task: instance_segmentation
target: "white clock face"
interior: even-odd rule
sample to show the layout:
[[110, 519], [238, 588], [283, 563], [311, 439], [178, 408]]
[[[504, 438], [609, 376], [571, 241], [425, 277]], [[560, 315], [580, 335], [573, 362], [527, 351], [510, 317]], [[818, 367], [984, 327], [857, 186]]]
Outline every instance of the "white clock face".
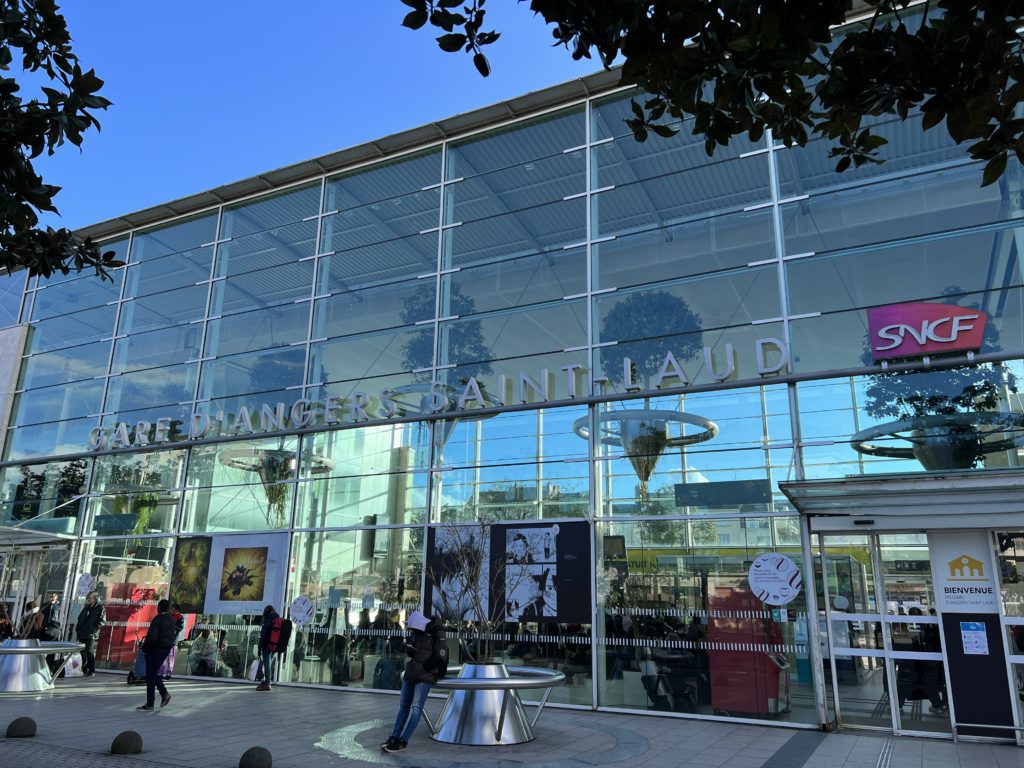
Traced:
[[314, 604], [308, 597], [300, 596], [293, 601], [290, 608], [290, 615], [292, 620], [296, 625], [301, 626], [307, 623], [313, 614], [314, 608]]

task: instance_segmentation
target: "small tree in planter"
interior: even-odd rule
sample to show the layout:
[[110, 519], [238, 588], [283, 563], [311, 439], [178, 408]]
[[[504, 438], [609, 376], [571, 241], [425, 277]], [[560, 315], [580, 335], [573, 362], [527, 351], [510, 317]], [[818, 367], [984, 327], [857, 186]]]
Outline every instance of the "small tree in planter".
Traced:
[[[867, 414], [877, 419], [894, 418], [891, 434], [908, 430], [911, 448], [867, 449], [860, 445], [859, 450], [885, 456], [913, 456], [928, 470], [973, 468], [981, 462], [985, 454], [1001, 448], [1006, 441], [986, 444], [986, 437], [1007, 427], [1002, 418], [979, 415], [997, 412], [1005, 390], [1016, 392], [1016, 378], [1003, 362], [961, 365], [937, 370], [909, 371], [884, 371], [867, 376], [864, 407]], [[1000, 350], [998, 329], [991, 322], [986, 325], [983, 337], [983, 351], [995, 352]], [[869, 338], [865, 346], [862, 359], [865, 365], [873, 365]], [[963, 294], [959, 287], [951, 286], [941, 293], [944, 298]], [[888, 361], [893, 364], [919, 362], [919, 358], [895, 359]], [[985, 431], [978, 422], [995, 425], [991, 430]], [[981, 310], [976, 304], [965, 304], [965, 308]], [[872, 431], [882, 434], [885, 425]]]

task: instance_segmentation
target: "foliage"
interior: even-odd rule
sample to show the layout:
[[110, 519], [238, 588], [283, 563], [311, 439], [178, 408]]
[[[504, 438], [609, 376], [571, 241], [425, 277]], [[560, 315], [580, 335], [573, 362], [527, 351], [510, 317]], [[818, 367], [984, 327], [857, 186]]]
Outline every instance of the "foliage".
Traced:
[[[742, 133], [757, 141], [770, 129], [776, 141], [804, 146], [814, 134], [833, 141], [838, 171], [878, 160], [877, 151], [887, 140], [871, 131], [872, 118], [892, 115], [904, 121], [914, 110], [921, 110], [925, 130], [943, 123], [954, 142], [971, 142], [970, 155], [987, 162], [982, 183], [993, 183], [1003, 172], [1011, 153], [1024, 162], [1024, 121], [1016, 109], [1024, 94], [1023, 3], [1015, 0], [929, 0], [908, 10], [911, 0], [680, 0], [530, 0], [529, 8], [554, 27], [554, 41], [570, 50], [574, 59], [597, 57], [606, 68], [622, 60], [621, 84], [638, 86], [649, 94], [642, 104], [633, 101], [634, 116], [627, 121], [638, 141], [677, 132], [664, 118], [693, 118], [692, 131], [704, 137], [708, 154]], [[429, 24], [446, 32], [436, 40], [443, 51], [467, 51], [484, 77], [491, 70], [481, 49], [499, 39], [497, 33], [483, 30], [485, 0], [401, 0], [412, 9], [402, 24], [415, 30]], [[834, 28], [851, 18], [853, 6], [869, 17], [838, 31]]]
[[[39, 212], [58, 212], [53, 201], [60, 187], [44, 183], [31, 162], [45, 151], [51, 155], [66, 142], [80, 147], [86, 130], [100, 126], [92, 111], [104, 109], [111, 103], [97, 93], [104, 83], [93, 70], [83, 71], [71, 47], [71, 39], [64, 20], [53, 0], [0, 0], [0, 266], [10, 271], [23, 268], [43, 276], [91, 267], [100, 275], [108, 277], [106, 270], [121, 265], [113, 251], [103, 252], [89, 239], [82, 240], [69, 230], [39, 227]], [[30, 80], [44, 76], [50, 83], [41, 87], [42, 97], [23, 100], [19, 83], [8, 74], [16, 57], [20, 59], [22, 74]]]
[[[680, 328], [701, 329], [701, 319], [684, 300], [665, 291], [660, 290], [633, 294], [623, 301], [616, 303], [604, 318], [601, 327], [602, 341], [641, 339], [623, 345], [632, 361], [633, 379], [645, 389], [650, 389], [650, 382], [660, 369], [668, 352], [674, 353], [680, 362], [699, 353], [703, 345], [701, 333], [690, 333], [684, 336], [675, 335]], [[605, 365], [605, 374], [612, 383], [623, 385], [623, 365]]]
[[[465, 384], [470, 377], [478, 377], [492, 373], [492, 368], [488, 360], [493, 354], [485, 343], [481, 325], [478, 320], [453, 322], [445, 330], [448, 362], [470, 361], [469, 365], [460, 365], [458, 370], [461, 383]], [[434, 329], [431, 324], [427, 329], [415, 332], [402, 346], [403, 364], [408, 371], [430, 368], [434, 360]], [[410, 325], [423, 318], [435, 316], [435, 292], [432, 286], [423, 286], [405, 300], [400, 316], [403, 323]], [[473, 298], [464, 294], [454, 283], [450, 288], [447, 314], [464, 317], [475, 313], [475, 302]]]

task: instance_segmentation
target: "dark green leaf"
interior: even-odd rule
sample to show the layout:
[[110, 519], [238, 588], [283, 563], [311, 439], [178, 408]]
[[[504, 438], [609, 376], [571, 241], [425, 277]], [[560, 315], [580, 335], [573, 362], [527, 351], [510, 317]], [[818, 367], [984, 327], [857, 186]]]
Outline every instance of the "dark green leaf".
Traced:
[[446, 52], [456, 52], [462, 49], [467, 44], [467, 36], [463, 34], [454, 33], [440, 36], [437, 40], [439, 47]]
[[425, 10], [414, 10], [407, 14], [402, 23], [402, 26], [412, 29], [419, 29], [426, 24], [428, 17], [427, 11]]

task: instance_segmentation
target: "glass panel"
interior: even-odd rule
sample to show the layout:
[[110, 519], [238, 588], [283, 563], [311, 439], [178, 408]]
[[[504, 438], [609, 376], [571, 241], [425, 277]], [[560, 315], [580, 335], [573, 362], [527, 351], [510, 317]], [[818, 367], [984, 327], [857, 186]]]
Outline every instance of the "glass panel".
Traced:
[[215, 316], [247, 311], [279, 304], [289, 303], [310, 297], [313, 272], [313, 261], [293, 263], [245, 274], [237, 274], [225, 280], [215, 282], [213, 286], [210, 315]]
[[[77, 312], [81, 310], [102, 306], [109, 302], [118, 300], [124, 271], [120, 269], [111, 272], [113, 281], [94, 276], [54, 284], [38, 290], [35, 294], [31, 315], [33, 321]], [[13, 277], [3, 276], [0, 283], [0, 307], [4, 307], [4, 315], [0, 317], [0, 327], [16, 323], [17, 308], [25, 278], [24, 273], [16, 273]], [[14, 322], [2, 322], [4, 316]]]
[[786, 249], [789, 254], [830, 251], [952, 230], [1006, 220], [1012, 210], [1003, 185], [978, 186], [979, 168], [975, 165], [968, 165], [822, 194], [782, 207], [783, 227], [786, 237]]
[[[827, 157], [835, 142], [825, 139], [812, 140], [803, 148], [795, 147], [776, 153], [779, 166], [780, 194], [783, 198], [846, 186], [864, 180], [894, 176], [900, 172], [920, 169], [930, 165], [965, 159], [967, 153], [964, 147], [956, 146], [946, 131], [922, 130], [920, 115], [913, 115], [905, 121], [894, 120], [872, 125], [872, 133], [887, 139], [889, 143], [882, 148], [880, 155], [886, 161], [882, 164], [866, 163], [861, 167], [838, 174], [834, 171], [838, 159]], [[980, 175], [980, 168], [974, 172]]]
[[29, 424], [83, 417], [99, 413], [103, 390], [103, 380], [89, 380], [68, 385], [27, 391], [15, 396], [10, 426], [19, 426]]
[[405, 657], [401, 645], [404, 630], [394, 622], [403, 616], [406, 609], [418, 604], [422, 569], [423, 529], [417, 529], [359, 530], [297, 534], [293, 537], [293, 552], [297, 565], [289, 579], [288, 600], [303, 595], [314, 601], [316, 611], [311, 621], [297, 633], [292, 649], [282, 662], [282, 679], [299, 682], [373, 688], [378, 664], [394, 660], [400, 665]]
[[[133, 669], [138, 653], [138, 639], [146, 635], [150, 622], [156, 614], [157, 601], [167, 596], [173, 538], [143, 538], [84, 541], [80, 568], [94, 577], [99, 598], [105, 609], [106, 625], [101, 629], [95, 652], [96, 668], [125, 671]], [[76, 596], [69, 615], [78, 616], [84, 604], [84, 598]]]
[[206, 356], [224, 356], [268, 348], [284, 346], [305, 340], [308, 332], [309, 304], [304, 303], [285, 305], [253, 312], [235, 314], [207, 323]]
[[[497, 262], [470, 268], [462, 268], [459, 272], [442, 275], [442, 294], [451, 296], [453, 314], [465, 315], [504, 309], [556, 300], [586, 292], [586, 249], [581, 248]], [[442, 316], [450, 313], [442, 309]]]
[[[19, 312], [22, 308], [23, 298], [27, 283], [27, 271], [23, 270], [12, 274], [6, 273], [0, 273], [0, 328], [10, 327], [19, 323]], [[24, 311], [27, 318], [30, 308], [32, 295], [25, 296]]]
[[297, 438], [274, 438], [263, 440], [251, 440], [193, 448], [187, 473], [187, 486], [192, 489], [185, 494], [182, 519], [182, 531], [232, 531], [276, 529], [287, 527], [290, 516], [295, 474]]
[[231, 277], [296, 262], [300, 259], [312, 256], [315, 252], [316, 221], [308, 221], [289, 225], [246, 237], [240, 237], [218, 246], [216, 272], [218, 277]]
[[4, 460], [13, 461], [84, 452], [89, 449], [88, 442], [88, 434], [96, 424], [96, 418], [85, 418], [21, 427], [9, 430], [4, 445]]
[[237, 238], [257, 232], [268, 230], [301, 220], [318, 212], [320, 199], [320, 186], [318, 183], [289, 190], [281, 193], [262, 196], [224, 209], [220, 238]]
[[349, 291], [360, 287], [398, 280], [412, 279], [424, 274], [434, 274], [437, 270], [438, 234], [434, 232], [397, 240], [388, 241], [319, 258], [318, 290], [323, 293]]
[[86, 490], [90, 463], [83, 458], [67, 461], [54, 461], [42, 464], [4, 467], [0, 472], [0, 495], [3, 507], [0, 516], [1, 523], [52, 533], [70, 534], [75, 532], [77, 518], [82, 505], [80, 497]]
[[129, 373], [111, 379], [106, 406], [109, 411], [124, 411], [165, 405], [173, 405], [193, 399], [198, 366], [194, 364], [174, 366]]
[[[38, 276], [29, 282], [29, 287], [40, 286], [53, 286], [61, 283], [79, 280], [99, 279], [91, 269], [83, 272], [79, 272], [72, 268], [67, 275], [57, 271], [48, 278]], [[113, 252], [115, 260], [128, 261], [128, 237], [122, 239], [99, 243], [102, 252]], [[124, 277], [118, 273], [123, 271], [119, 268], [110, 272], [114, 282], [119, 284]], [[23, 277], [27, 273], [21, 273]]]
[[97, 457], [91, 489], [91, 496], [89, 500], [89, 532], [103, 536], [167, 532], [172, 530], [180, 493], [173, 491], [182, 485], [185, 450], [173, 450], [117, 456]]
[[[665, 515], [714, 511], [757, 512], [789, 511], [789, 505], [775, 489], [776, 481], [793, 476], [791, 450], [785, 447], [766, 449], [771, 427], [788, 418], [788, 405], [784, 387], [767, 389], [763, 396], [756, 389], [688, 394], [684, 396], [652, 398], [645, 402], [614, 402], [603, 405], [597, 415], [601, 460], [597, 466], [602, 492], [601, 515]], [[755, 529], [770, 542], [771, 528], [767, 521], [707, 522], [703, 535], [708, 543], [728, 543], [738, 527], [740, 537], [750, 537]], [[584, 422], [573, 426], [578, 436], [585, 437], [590, 429]], [[776, 436], [789, 440], [787, 431]]]
[[425, 332], [402, 330], [371, 334], [312, 344], [309, 382], [325, 384], [330, 381], [359, 380], [392, 373], [401, 373], [431, 365], [430, 359], [423, 362], [415, 358], [421, 347], [419, 334]]
[[202, 398], [220, 398], [230, 395], [277, 390], [302, 384], [305, 362], [305, 347], [289, 347], [282, 349], [270, 350], [221, 358], [203, 363], [203, 369], [200, 391]]
[[436, 309], [436, 282], [431, 279], [422, 281], [408, 281], [334, 295], [315, 302], [313, 338], [329, 338], [409, 325], [434, 318]]
[[110, 341], [79, 346], [64, 350], [34, 355], [25, 359], [22, 365], [18, 389], [32, 389], [106, 375], [110, 352]]
[[[599, 703], [608, 706], [702, 714], [723, 713], [793, 722], [816, 722], [807, 638], [808, 619], [803, 591], [783, 609], [772, 610], [754, 597], [746, 580], [751, 560], [760, 554], [774, 551], [770, 543], [740, 539], [728, 547], [693, 547], [689, 530], [695, 523], [666, 521], [654, 530], [648, 522], [603, 524], [598, 526], [598, 643]], [[803, 570], [798, 549], [780, 550]]]
[[[730, 172], [722, 165], [723, 161], [734, 159], [745, 153], [764, 147], [764, 141], [751, 143], [745, 133], [735, 137], [728, 145], [717, 147], [711, 157], [706, 153], [704, 137], [692, 135], [693, 121], [668, 123], [680, 131], [672, 138], [653, 137], [645, 142], [637, 142], [624, 123], [625, 118], [634, 117], [627, 98], [614, 104], [616, 124], [608, 124], [610, 102], [594, 107], [594, 124], [600, 126], [598, 133], [607, 133], [602, 138], [618, 135], [616, 140], [598, 145], [592, 149], [592, 188], [596, 189], [612, 185], [624, 185], [703, 167], [717, 167], [716, 173], [720, 178]], [[605, 125], [613, 129], [607, 132]]]
[[[865, 726], [891, 730], [893, 726], [886, 663], [882, 658], [836, 654], [836, 687], [839, 698], [840, 717], [844, 724]], [[826, 660], [827, 673], [831, 678], [831, 673]]]
[[127, 284], [125, 288], [125, 298], [129, 298], [164, 292], [175, 289], [193, 286], [196, 282], [210, 280], [210, 270], [213, 253], [212, 247], [204, 247], [167, 257], [137, 262], [127, 270]]
[[582, 150], [572, 153], [561, 153], [554, 156], [471, 177], [446, 185], [445, 223], [450, 224], [485, 218], [563, 200], [566, 196], [585, 192], [585, 159]]
[[[440, 323], [440, 364], [464, 364], [498, 358], [515, 358], [585, 345], [587, 341], [586, 300], [579, 299], [523, 309], [511, 310]], [[481, 368], [481, 373], [486, 373], [486, 366]], [[457, 304], [451, 307], [457, 312]]]
[[[1019, 270], [1007, 264], [998, 270], [978, 269], [975, 259], [965, 258], [965, 254], [1011, 254], [1006, 257], [1014, 261], [1018, 230], [1003, 226], [998, 228], [893, 244], [868, 250], [795, 260], [787, 263], [787, 275], [795, 313], [815, 311], [833, 311], [926, 299], [964, 305], [964, 294], [982, 290], [1003, 291], [1020, 286], [1024, 281]], [[1006, 294], [994, 293], [984, 299], [986, 304], [1006, 301]], [[1020, 311], [1013, 311], [1015, 324], [1019, 326]], [[1019, 303], [1020, 299], [1014, 295], [1012, 303]]]
[[216, 238], [217, 213], [214, 212], [173, 224], [159, 227], [136, 234], [132, 242], [131, 261], [138, 262], [153, 259], [172, 254], [179, 253], [212, 243]]
[[760, 210], [713, 217], [671, 226], [662, 226], [593, 245], [595, 289], [618, 288], [738, 267], [746, 267], [747, 263], [773, 258], [775, 251], [771, 214], [771, 210]]
[[30, 326], [26, 350], [32, 353], [38, 353], [79, 344], [84, 344], [113, 336], [113, 332], [117, 306], [102, 306], [72, 314], [56, 316], [45, 320], [33, 322]]
[[[933, 583], [926, 534], [886, 534], [879, 537], [886, 602], [885, 612], [890, 615], [900, 615], [935, 616]], [[894, 648], [897, 647], [894, 636]]]
[[138, 333], [116, 341], [112, 369], [112, 373], [121, 373], [162, 366], [182, 364], [190, 360], [194, 361], [199, 359], [202, 328], [197, 324], [188, 324], [142, 333]]
[[439, 189], [431, 189], [342, 211], [323, 218], [322, 252], [350, 250], [388, 241], [409, 237], [438, 226]]
[[323, 432], [305, 440], [301, 460], [301, 477], [309, 482], [300, 482], [297, 527], [330, 527], [356, 525], [399, 524], [425, 521], [427, 475], [424, 471], [428, 455], [429, 426], [420, 424], [396, 424]]
[[900, 712], [900, 723], [903, 730], [947, 733], [951, 732], [944, 662], [940, 660], [895, 657], [892, 662], [897, 683], [897, 701]]
[[124, 302], [121, 306], [120, 334], [129, 334], [157, 328], [186, 323], [203, 317], [207, 303], [208, 285], [198, 285], [179, 289]]
[[328, 178], [326, 188], [324, 211], [345, 210], [421, 191], [426, 187], [439, 184], [441, 180], [440, 148], [434, 148], [395, 160], [378, 163], [355, 171]]
[[586, 239], [586, 210], [584, 197], [470, 222], [444, 230], [442, 247], [443, 257], [442, 262], [445, 268], [464, 266], [497, 259], [558, 250], [567, 245], [579, 244]]
[[589, 467], [586, 461], [587, 443], [572, 433], [577, 420], [587, 418], [583, 406], [509, 413], [481, 419], [458, 419], [437, 429], [435, 437], [435, 461], [447, 471], [435, 478], [436, 519], [446, 522], [480, 519], [489, 520], [577, 517], [589, 517]]
[[[1024, 617], [1024, 564], [1024, 532], [1020, 531], [997, 532], [999, 569], [1001, 581], [1001, 594], [1004, 613], [1009, 617]], [[1012, 635], [1014, 642], [1010, 642], [1011, 653], [1024, 654], [1024, 628], [1016, 628]]]
[[583, 108], [573, 107], [562, 111], [487, 132], [448, 145], [446, 178], [468, 177], [506, 167], [520, 165], [532, 160], [561, 154], [563, 150], [578, 147], [586, 142], [586, 130]]

